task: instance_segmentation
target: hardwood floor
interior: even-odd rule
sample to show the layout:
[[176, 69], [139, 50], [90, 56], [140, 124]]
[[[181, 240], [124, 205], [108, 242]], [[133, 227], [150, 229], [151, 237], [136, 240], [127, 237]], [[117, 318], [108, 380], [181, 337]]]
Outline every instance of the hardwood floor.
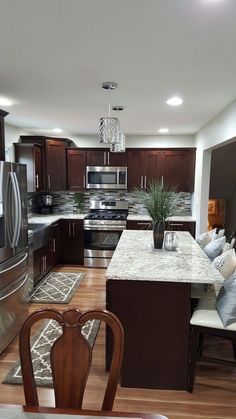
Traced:
[[[220, 418], [229, 419], [236, 418], [236, 368], [220, 365], [198, 363], [196, 382], [193, 394], [180, 391], [151, 390], [143, 389], [118, 388], [114, 406], [114, 410], [120, 411], [147, 412], [160, 413], [171, 419], [207, 419]], [[105, 270], [99, 269], [84, 268], [79, 266], [58, 266], [56, 271], [82, 271], [86, 274], [75, 295], [69, 304], [59, 305], [54, 305], [55, 308], [63, 310], [71, 306], [76, 306], [83, 310], [96, 307], [105, 308]], [[101, 326], [93, 352], [93, 362], [91, 374], [87, 386], [83, 408], [100, 408], [102, 397], [102, 393], [106, 380], [106, 375], [104, 371], [105, 355], [105, 328]], [[0, 383], [18, 358], [18, 342], [16, 338], [0, 356]], [[0, 384], [0, 403], [19, 404], [24, 404], [22, 385], [12, 385]], [[220, 356], [224, 356], [232, 359], [233, 355], [230, 344], [223, 340], [217, 341], [213, 339], [206, 342], [207, 350]], [[52, 389], [39, 387], [40, 403], [46, 406], [53, 406], [53, 394]], [[40, 308], [41, 304], [30, 304], [30, 312]]]

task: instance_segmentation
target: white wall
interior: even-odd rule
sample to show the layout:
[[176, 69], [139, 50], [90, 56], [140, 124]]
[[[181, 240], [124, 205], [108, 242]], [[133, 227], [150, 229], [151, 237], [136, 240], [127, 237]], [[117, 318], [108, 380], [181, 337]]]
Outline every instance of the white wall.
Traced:
[[[195, 135], [172, 135], [174, 136], [166, 135], [155, 136], [135, 135], [126, 135], [126, 147], [134, 148], [139, 147], [155, 148], [175, 147], [177, 148], [182, 147], [195, 147]], [[106, 145], [99, 142], [98, 135], [85, 135], [77, 137], [69, 136], [70, 139], [74, 141], [75, 144], [79, 147], [99, 147], [104, 148]]]
[[18, 142], [19, 140], [20, 135], [25, 135], [30, 134], [30, 132], [23, 130], [18, 127], [13, 126], [6, 123], [5, 124], [5, 144], [6, 156], [6, 160], [10, 161], [14, 161], [14, 154], [13, 145], [11, 145], [15, 142]]
[[197, 149], [196, 164], [195, 187], [193, 210], [193, 215], [197, 218], [196, 235], [207, 230], [207, 209], [209, 193], [209, 181], [211, 158], [211, 151], [214, 149], [232, 142], [236, 140], [236, 99], [198, 132], [196, 136], [196, 145]]

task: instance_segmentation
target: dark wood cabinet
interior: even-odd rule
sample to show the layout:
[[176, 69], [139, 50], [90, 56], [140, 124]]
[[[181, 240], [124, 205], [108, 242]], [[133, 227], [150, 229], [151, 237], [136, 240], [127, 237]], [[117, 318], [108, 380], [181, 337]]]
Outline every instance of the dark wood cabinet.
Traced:
[[[195, 239], [195, 224], [197, 224], [193, 221], [188, 221], [190, 222], [184, 221], [166, 221], [165, 225], [165, 229], [167, 230], [176, 231], [188, 231]], [[127, 220], [127, 229], [144, 230], [152, 229], [152, 223], [151, 221], [137, 220]]]
[[61, 191], [66, 190], [66, 148], [70, 145], [71, 141], [67, 139], [63, 138], [59, 138], [38, 136], [21, 136], [20, 139], [22, 143], [27, 144], [41, 144], [43, 152], [43, 157], [44, 164], [43, 171], [45, 179], [45, 188], [48, 192]]
[[188, 231], [195, 239], [195, 227], [196, 223], [193, 221], [188, 222], [184, 221], [167, 221], [166, 224], [165, 228], [168, 230], [175, 231]]
[[9, 113], [5, 111], [0, 109], [0, 160], [5, 160], [5, 128], [4, 119]]
[[48, 244], [38, 249], [33, 252], [33, 277], [34, 285], [35, 285], [51, 270], [52, 266], [52, 244], [49, 240]]
[[56, 266], [59, 261], [60, 255], [60, 226], [59, 222], [56, 222], [52, 224], [51, 235], [51, 257], [52, 267]]
[[83, 224], [83, 220], [76, 220], [66, 219], [60, 221], [60, 232], [61, 236], [60, 261], [62, 263], [79, 264], [83, 264], [84, 252], [84, 241]]
[[87, 151], [76, 148], [69, 148], [66, 150], [67, 162], [67, 189], [69, 190], [76, 191], [80, 191], [85, 189], [86, 169], [86, 152]]
[[65, 143], [64, 141], [52, 140], [47, 139], [45, 143], [46, 159], [46, 182], [48, 191], [61, 191], [66, 190], [66, 160]]
[[195, 149], [170, 149], [160, 150], [154, 149], [150, 150], [146, 149], [128, 149], [128, 189], [131, 190], [137, 188], [147, 189], [152, 181], [159, 181], [175, 187], [177, 192], [193, 192], [194, 188], [195, 155]]
[[133, 220], [127, 220], [127, 224], [126, 228], [130, 230], [145, 230], [152, 229], [152, 223], [151, 221]]
[[166, 150], [164, 154], [165, 156], [164, 174], [163, 174], [165, 182], [169, 185], [176, 185], [177, 192], [181, 191], [192, 192], [194, 191], [194, 183], [195, 161], [195, 153], [191, 150], [181, 150]]
[[122, 167], [123, 166], [127, 166], [127, 153], [125, 152], [120, 152], [118, 153], [112, 152], [111, 153], [109, 149], [105, 149], [104, 148], [100, 149], [93, 149], [87, 150], [87, 165], [90, 166], [118, 166]]
[[38, 144], [30, 144], [14, 143], [15, 155], [15, 161], [19, 163], [27, 164], [27, 192], [41, 192], [45, 190], [44, 175], [44, 158], [43, 153], [42, 146]]

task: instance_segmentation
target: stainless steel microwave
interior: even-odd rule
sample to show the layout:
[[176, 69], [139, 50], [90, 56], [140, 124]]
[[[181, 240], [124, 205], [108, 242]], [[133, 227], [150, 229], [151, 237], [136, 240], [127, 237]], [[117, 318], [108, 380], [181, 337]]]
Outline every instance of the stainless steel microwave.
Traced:
[[86, 188], [89, 189], [127, 189], [127, 166], [122, 167], [112, 166], [86, 166]]

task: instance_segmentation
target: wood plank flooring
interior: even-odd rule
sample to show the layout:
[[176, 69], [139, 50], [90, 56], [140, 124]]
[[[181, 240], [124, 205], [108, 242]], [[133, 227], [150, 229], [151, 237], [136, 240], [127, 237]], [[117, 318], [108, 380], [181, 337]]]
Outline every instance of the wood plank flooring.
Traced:
[[[176, 391], [118, 388], [114, 406], [114, 410], [121, 411], [146, 412], [160, 413], [171, 419], [214, 419], [218, 418], [231, 419], [236, 418], [236, 369], [227, 366], [199, 363], [197, 370], [196, 382], [193, 395], [182, 391]], [[59, 305], [54, 305], [55, 308], [63, 310], [71, 306], [76, 306], [83, 310], [96, 307], [105, 308], [105, 270], [99, 269], [84, 268], [79, 266], [58, 266], [56, 271], [82, 271], [86, 274], [75, 295], [69, 304]], [[95, 409], [101, 407], [102, 393], [105, 386], [107, 376], [104, 371], [105, 357], [105, 328], [101, 326], [93, 352], [93, 362], [91, 374], [88, 383], [83, 407]], [[11, 385], [1, 384], [3, 379], [18, 357], [18, 342], [16, 338], [0, 356], [0, 404], [24, 404], [22, 385]], [[206, 342], [207, 350], [212, 353], [232, 359], [231, 345], [223, 340], [217, 341], [213, 339]], [[47, 388], [39, 388], [40, 404], [52, 407], [54, 402], [52, 390]], [[30, 312], [40, 308], [41, 304], [30, 304]]]

